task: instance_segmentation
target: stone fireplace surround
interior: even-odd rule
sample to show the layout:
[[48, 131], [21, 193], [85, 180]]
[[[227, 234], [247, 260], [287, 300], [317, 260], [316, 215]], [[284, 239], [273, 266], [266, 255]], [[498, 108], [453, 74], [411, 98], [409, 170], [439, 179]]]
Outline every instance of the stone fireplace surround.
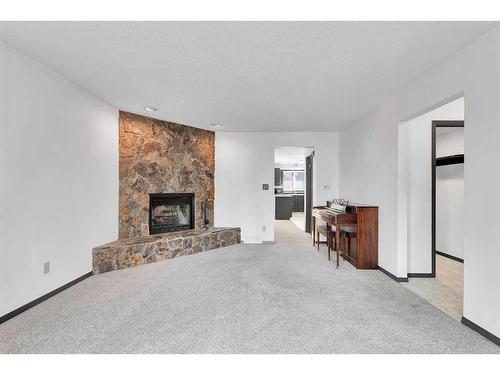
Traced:
[[[93, 248], [93, 273], [99, 273], [131, 267], [214, 249], [240, 243], [240, 228], [213, 228], [215, 155], [215, 132], [158, 120], [126, 112], [120, 112], [119, 128], [119, 237], [116, 241]], [[161, 193], [174, 194], [183, 194], [194, 193], [194, 229], [166, 233], [150, 234], [150, 197]], [[203, 229], [204, 217], [203, 207], [209, 229]]]
[[209, 226], [213, 226], [215, 189], [214, 185], [215, 163], [215, 132], [209, 131], [120, 111], [119, 127], [119, 238], [129, 238], [149, 235], [149, 206], [151, 193], [195, 193], [195, 229], [202, 229], [202, 203], [205, 203]]

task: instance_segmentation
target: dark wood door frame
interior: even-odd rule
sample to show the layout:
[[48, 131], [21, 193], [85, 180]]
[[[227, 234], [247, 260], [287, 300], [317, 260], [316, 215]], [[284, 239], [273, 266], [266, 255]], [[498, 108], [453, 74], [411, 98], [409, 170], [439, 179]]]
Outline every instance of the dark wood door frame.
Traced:
[[436, 277], [436, 165], [436, 129], [442, 127], [449, 127], [464, 128], [464, 121], [452, 121], [440, 120], [438, 121], [432, 121], [431, 140], [431, 182], [432, 186], [431, 191], [431, 252], [432, 266], [431, 273], [419, 273], [415, 274], [409, 273], [408, 277]]
[[305, 232], [311, 233], [312, 227], [312, 214], [313, 192], [313, 168], [314, 150], [311, 154], [306, 157], [305, 165], [306, 175], [306, 180], [305, 203]]

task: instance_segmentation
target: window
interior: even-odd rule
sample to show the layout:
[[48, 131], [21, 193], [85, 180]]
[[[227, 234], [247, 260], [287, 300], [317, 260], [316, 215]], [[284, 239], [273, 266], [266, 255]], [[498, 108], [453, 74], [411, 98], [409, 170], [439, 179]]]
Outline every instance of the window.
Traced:
[[304, 170], [298, 170], [294, 171], [290, 170], [283, 170], [283, 191], [291, 191], [304, 190]]

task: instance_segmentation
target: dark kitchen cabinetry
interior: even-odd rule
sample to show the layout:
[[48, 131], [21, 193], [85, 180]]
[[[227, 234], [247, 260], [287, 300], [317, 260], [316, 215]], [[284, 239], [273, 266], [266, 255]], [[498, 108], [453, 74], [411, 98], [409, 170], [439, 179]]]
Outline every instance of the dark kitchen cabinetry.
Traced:
[[304, 212], [304, 195], [294, 195], [293, 198], [293, 212]]
[[279, 168], [275, 168], [274, 171], [275, 171], [274, 178], [274, 185], [277, 186], [281, 186], [282, 184], [282, 170]]
[[293, 196], [289, 195], [291, 196], [279, 196], [275, 197], [275, 219], [278, 220], [288, 220], [291, 218], [292, 214], [293, 207], [294, 201]]

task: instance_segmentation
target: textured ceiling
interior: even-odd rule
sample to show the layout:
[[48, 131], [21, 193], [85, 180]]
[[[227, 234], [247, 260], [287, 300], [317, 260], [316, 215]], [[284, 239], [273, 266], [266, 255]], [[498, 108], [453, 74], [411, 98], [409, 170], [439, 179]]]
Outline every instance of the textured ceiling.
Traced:
[[146, 115], [143, 106], [153, 106], [159, 109], [152, 116], [165, 120], [206, 128], [212, 123], [220, 123], [223, 131], [319, 131], [338, 130], [377, 106], [394, 91], [426, 71], [492, 27], [493, 23], [469, 22], [96, 22], [0, 22], [0, 38], [12, 46], [33, 57], [119, 109]]

